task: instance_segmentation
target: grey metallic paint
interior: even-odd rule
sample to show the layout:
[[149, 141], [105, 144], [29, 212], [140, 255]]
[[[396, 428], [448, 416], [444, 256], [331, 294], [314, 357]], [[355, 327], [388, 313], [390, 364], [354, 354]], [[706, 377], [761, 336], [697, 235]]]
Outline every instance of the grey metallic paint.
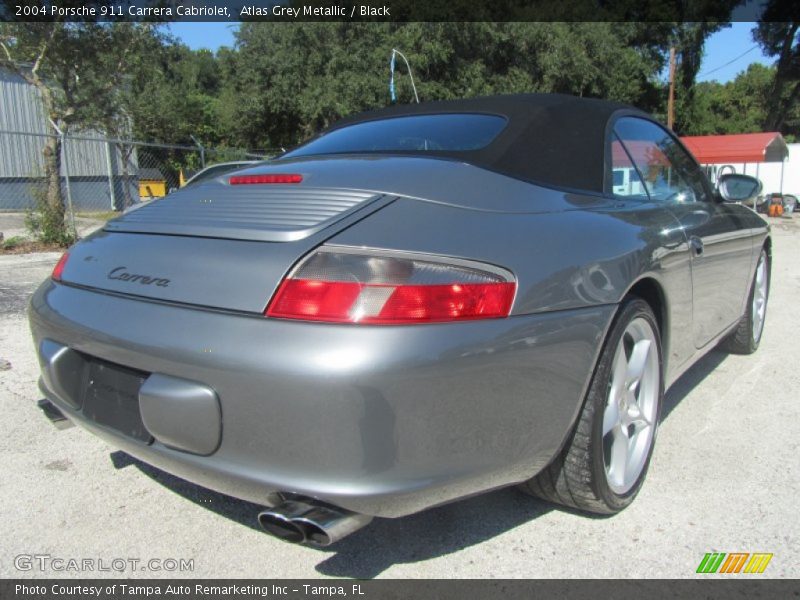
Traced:
[[[330, 226], [325, 230], [290, 243], [247, 241], [236, 239], [214, 239], [173, 235], [96, 232], [71, 249], [71, 256], [64, 272], [65, 281], [76, 282], [83, 286], [162, 300], [236, 311], [262, 313], [269, 299], [286, 273], [299, 258], [324, 241], [336, 229]], [[391, 202], [394, 198], [380, 197], [338, 221], [335, 228], [345, 228]], [[170, 280], [167, 287], [108, 277], [110, 272], [123, 265], [128, 272]]]
[[[157, 441], [148, 447], [88, 421], [62, 398], [52, 378], [43, 377], [43, 392], [72, 419], [135, 456], [191, 481], [255, 502], [270, 504], [276, 491], [308, 495], [366, 515], [397, 517], [470, 494], [526, 480], [550, 462], [570, 433], [618, 302], [643, 280], [657, 287], [663, 299], [668, 385], [735, 323], [742, 312], [757, 253], [768, 234], [765, 221], [744, 207], [714, 202], [678, 207], [542, 188], [454, 161], [383, 157], [348, 157], [263, 165], [243, 172], [299, 172], [317, 188], [357, 188], [382, 197], [307, 238], [282, 243], [103, 231], [76, 246], [64, 273], [65, 284], [45, 282], [30, 301], [30, 320], [37, 347], [47, 340], [142, 371], [189, 380], [209, 388], [219, 397], [223, 425], [218, 450], [205, 457], [169, 448]], [[519, 282], [511, 317], [481, 321], [407, 326], [351, 326], [266, 319], [260, 314], [283, 275], [320, 243], [404, 251], [482, 261], [510, 270]], [[167, 288], [106, 279], [109, 268], [119, 265], [171, 280]], [[704, 240], [705, 254], [693, 257], [691, 236]], [[47, 374], [47, 354], [41, 356]]]
[[[48, 282], [32, 298], [30, 317], [35, 339], [52, 338], [76, 350], [141, 370], [205, 383], [219, 395], [223, 419], [222, 443], [212, 456], [200, 457], [170, 449], [157, 442], [148, 447], [89, 422], [45, 387], [44, 392], [69, 417], [145, 461], [213, 489], [256, 502], [268, 503], [272, 491], [287, 491], [316, 497], [353, 511], [378, 516], [400, 516], [471, 493], [521, 481], [545, 466], [560, 446], [577, 413], [601, 340], [615, 309], [610, 305], [493, 320], [408, 327], [357, 327], [291, 322], [244, 316], [126, 298]], [[151, 322], [160, 323], [156, 331], [146, 326]]]
[[222, 428], [222, 418], [219, 399], [215, 391], [208, 386], [181, 378], [173, 377], [158, 373], [152, 373], [139, 390], [139, 406], [142, 420], [147, 430], [159, 441], [169, 447], [199, 455], [209, 455], [216, 451], [221, 440]]
[[369, 192], [341, 189], [320, 189], [309, 186], [273, 186], [266, 195], [262, 186], [228, 184], [229, 173], [223, 177], [180, 190], [111, 221], [104, 227], [108, 231], [179, 234], [201, 237], [214, 237], [230, 239], [244, 239], [271, 242], [283, 242], [304, 239], [357, 211], [361, 207], [377, 198]]

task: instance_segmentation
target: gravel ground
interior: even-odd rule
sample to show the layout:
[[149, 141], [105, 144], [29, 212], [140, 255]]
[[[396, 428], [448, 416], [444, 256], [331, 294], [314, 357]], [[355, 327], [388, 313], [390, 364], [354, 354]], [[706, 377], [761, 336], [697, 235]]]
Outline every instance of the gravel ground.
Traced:
[[26, 298], [51, 270], [58, 254], [0, 256], [0, 408], [4, 414], [0, 431], [0, 521], [4, 523], [0, 554], [0, 576], [77, 576], [81, 573], [14, 569], [16, 555], [45, 553], [57, 558], [124, 559], [194, 559], [194, 571], [181, 573], [126, 569], [126, 576], [260, 577], [457, 578], [480, 577], [692, 577], [705, 552], [769, 552], [775, 554], [763, 577], [800, 577], [800, 522], [796, 504], [800, 493], [800, 420], [798, 350], [800, 335], [797, 304], [800, 293], [800, 220], [773, 220], [774, 246], [773, 287], [761, 350], [751, 358], [714, 352], [689, 371], [668, 393], [658, 443], [647, 482], [635, 504], [614, 518], [593, 518], [553, 508], [509, 488], [398, 520], [379, 520], [332, 548], [317, 549], [288, 545], [262, 534], [254, 518], [258, 507], [200, 488], [132, 459], [78, 428], [57, 431], [36, 408], [38, 370], [24, 313]]

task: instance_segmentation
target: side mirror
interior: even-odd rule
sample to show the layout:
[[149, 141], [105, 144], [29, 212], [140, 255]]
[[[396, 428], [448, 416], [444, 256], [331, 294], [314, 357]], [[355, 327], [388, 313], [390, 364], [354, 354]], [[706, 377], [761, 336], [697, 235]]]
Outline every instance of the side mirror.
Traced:
[[720, 176], [717, 182], [717, 192], [721, 199], [726, 202], [745, 202], [754, 198], [760, 194], [762, 190], [762, 184], [760, 180], [754, 177], [741, 174], [729, 173]]

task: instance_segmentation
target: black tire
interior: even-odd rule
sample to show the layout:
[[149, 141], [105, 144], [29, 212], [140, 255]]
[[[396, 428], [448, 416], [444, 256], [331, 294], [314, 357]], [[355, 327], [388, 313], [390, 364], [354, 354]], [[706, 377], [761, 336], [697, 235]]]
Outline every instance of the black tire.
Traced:
[[[745, 314], [741, 318], [735, 330], [719, 344], [720, 349], [730, 353], [747, 355], [753, 353], [758, 349], [763, 333], [763, 327], [769, 298], [770, 278], [770, 259], [766, 249], [762, 248], [757, 265], [756, 271], [751, 282]], [[754, 334], [754, 297], [756, 290], [758, 267], [763, 259], [765, 261], [766, 293], [764, 300], [764, 312], [760, 329], [757, 335]]]
[[[648, 303], [637, 297], [628, 297], [622, 303], [605, 341], [577, 423], [565, 446], [553, 462], [537, 475], [520, 486], [525, 492], [543, 499], [575, 509], [598, 514], [615, 514], [631, 504], [643, 484], [652, 454], [663, 397], [663, 363], [660, 334], [654, 314]], [[646, 320], [650, 325], [655, 336], [658, 367], [657, 402], [651, 443], [641, 473], [631, 488], [624, 493], [616, 493], [609, 485], [604, 464], [603, 419], [611, 385], [612, 368], [616, 350], [629, 325], [638, 318]]]

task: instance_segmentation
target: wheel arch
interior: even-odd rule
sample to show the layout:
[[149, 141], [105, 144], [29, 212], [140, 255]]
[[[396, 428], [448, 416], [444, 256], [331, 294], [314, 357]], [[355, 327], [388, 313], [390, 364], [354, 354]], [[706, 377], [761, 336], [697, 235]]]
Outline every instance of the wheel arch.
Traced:
[[659, 328], [659, 334], [661, 338], [662, 350], [663, 357], [669, 356], [670, 328], [669, 306], [664, 288], [656, 278], [651, 276], [643, 276], [632, 284], [622, 297], [635, 296], [647, 302], [653, 311]]
[[[773, 260], [772, 247], [773, 245], [771, 236], [767, 235], [758, 251], [754, 253], [754, 260], [752, 264], [751, 280], [754, 275], [756, 268], [757, 268], [758, 258], [762, 249], [766, 251], [767, 257], [767, 272], [769, 281], [771, 282], [772, 276], [772, 266]], [[748, 289], [748, 296], [749, 294], [749, 287]]]

